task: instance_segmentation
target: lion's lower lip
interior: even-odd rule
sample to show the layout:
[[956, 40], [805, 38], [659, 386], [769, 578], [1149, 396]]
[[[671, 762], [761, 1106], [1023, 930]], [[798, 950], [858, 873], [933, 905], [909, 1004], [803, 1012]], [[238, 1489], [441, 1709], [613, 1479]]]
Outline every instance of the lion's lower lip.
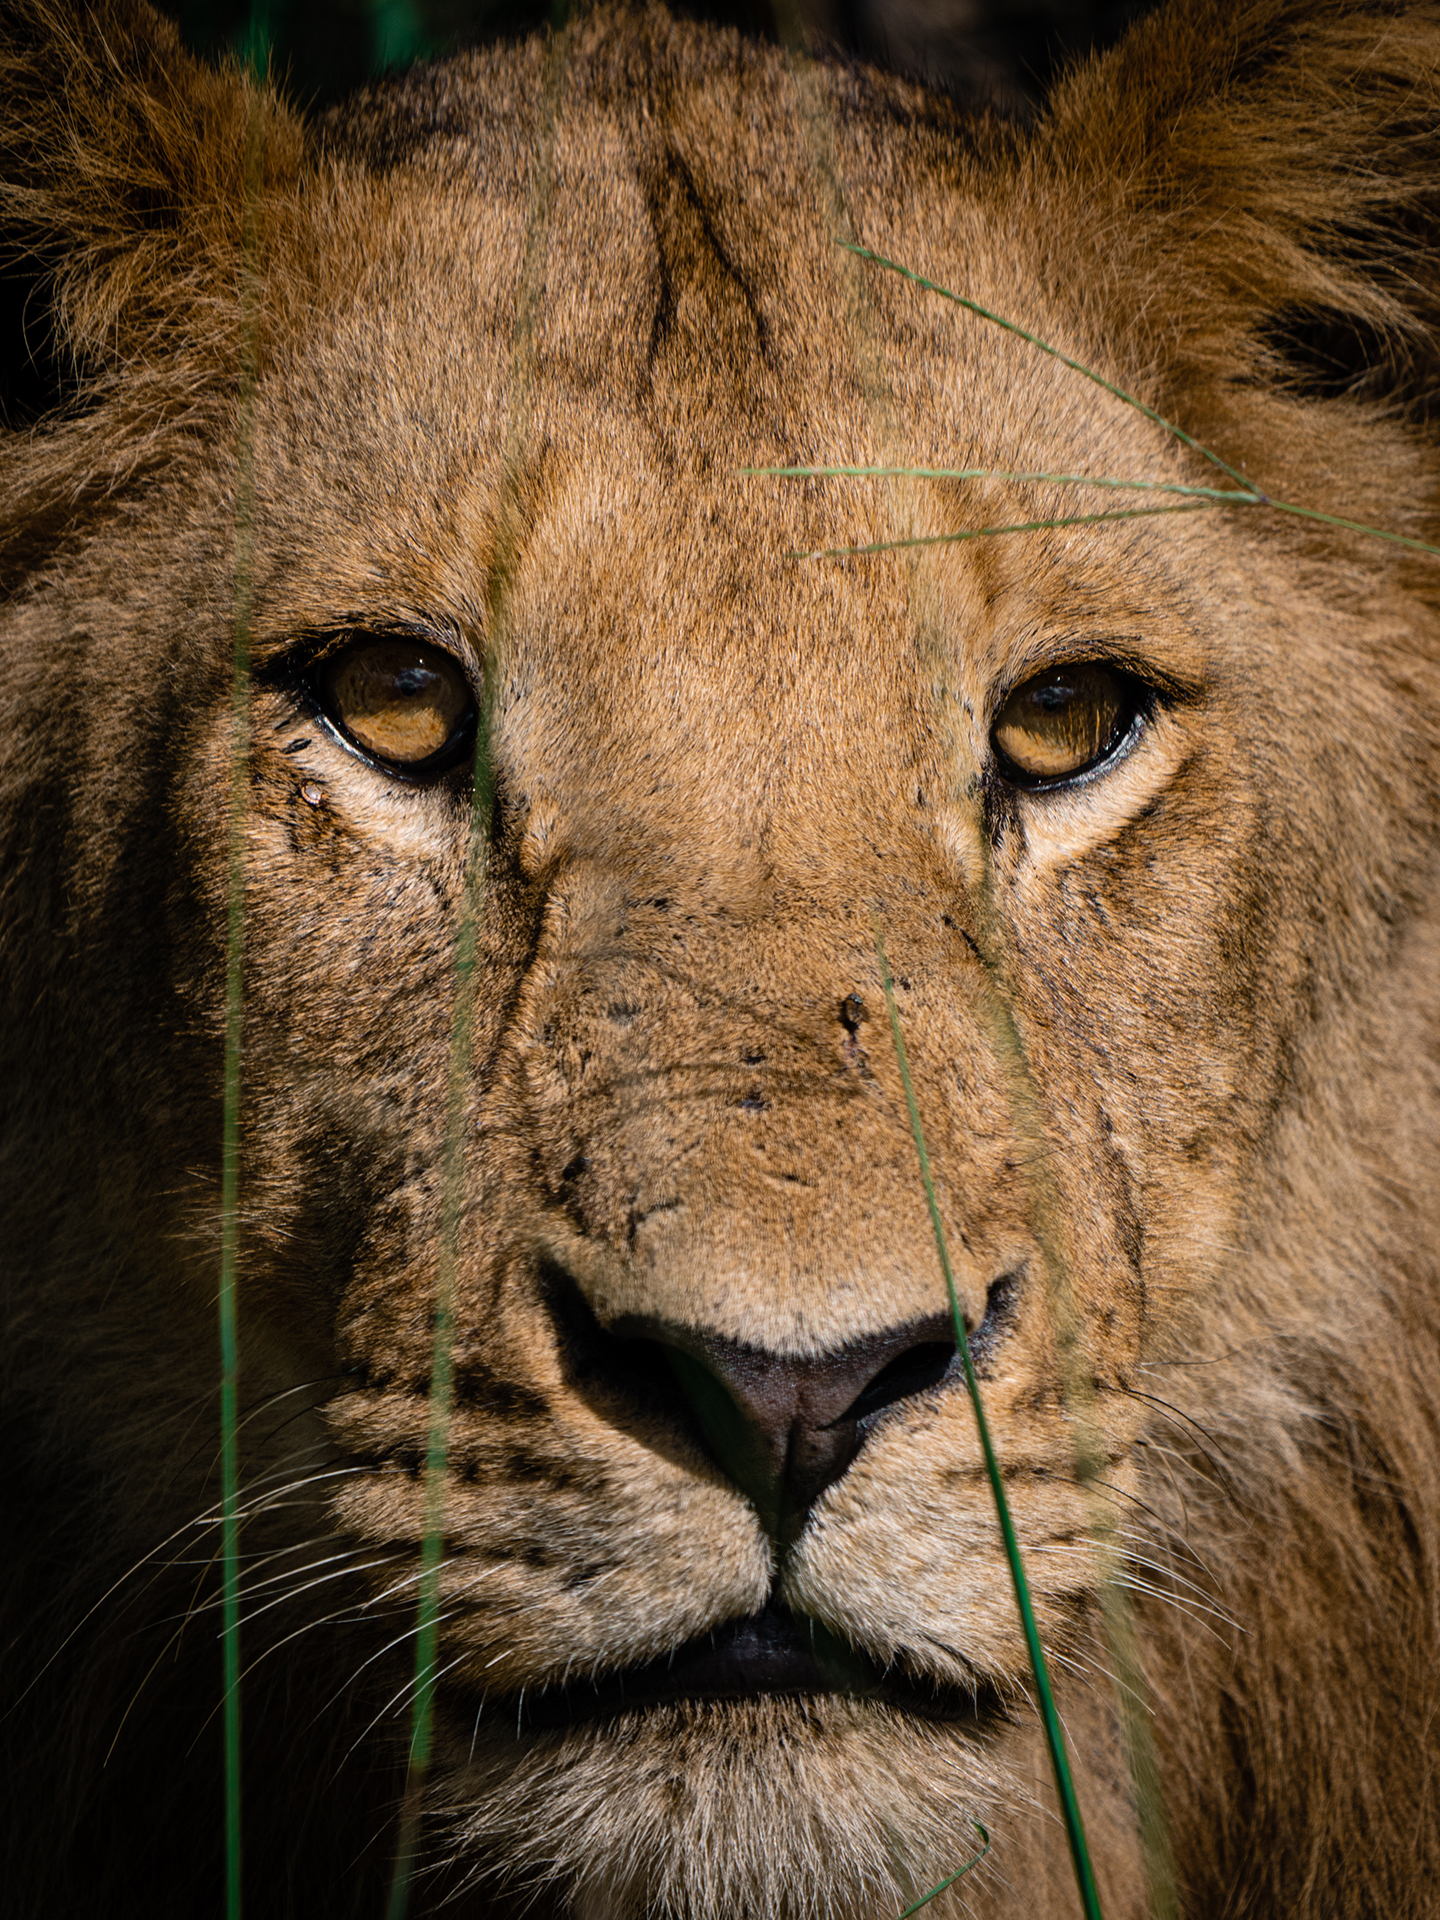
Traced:
[[655, 1660], [622, 1672], [525, 1694], [516, 1711], [520, 1728], [537, 1731], [582, 1722], [608, 1719], [653, 1706], [687, 1700], [753, 1699], [759, 1696], [825, 1694], [869, 1699], [928, 1718], [975, 1720], [996, 1704], [965, 1689], [917, 1683], [896, 1669], [885, 1670], [814, 1623], [770, 1605], [759, 1614], [725, 1624]]

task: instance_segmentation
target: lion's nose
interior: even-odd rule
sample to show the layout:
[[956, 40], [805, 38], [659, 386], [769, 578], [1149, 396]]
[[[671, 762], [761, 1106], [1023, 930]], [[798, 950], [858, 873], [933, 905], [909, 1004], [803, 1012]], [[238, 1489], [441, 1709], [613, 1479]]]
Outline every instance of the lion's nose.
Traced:
[[768, 1531], [783, 1546], [794, 1540], [816, 1498], [848, 1469], [862, 1443], [862, 1422], [888, 1405], [937, 1385], [948, 1373], [956, 1353], [952, 1323], [946, 1314], [880, 1332], [838, 1349], [811, 1357], [782, 1356], [705, 1331], [650, 1322], [613, 1326], [615, 1335], [643, 1338], [661, 1348], [719, 1464], [754, 1503]]

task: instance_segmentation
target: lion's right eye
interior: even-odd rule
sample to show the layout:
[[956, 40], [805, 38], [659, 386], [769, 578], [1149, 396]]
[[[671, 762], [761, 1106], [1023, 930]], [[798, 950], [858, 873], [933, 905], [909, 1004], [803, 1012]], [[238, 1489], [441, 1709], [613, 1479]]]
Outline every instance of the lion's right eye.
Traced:
[[1020, 786], [1037, 787], [1060, 783], [1107, 761], [1130, 734], [1145, 703], [1143, 689], [1133, 677], [1103, 663], [1076, 663], [1036, 675], [1013, 690], [1000, 708], [992, 730], [992, 744], [1004, 772]]
[[433, 644], [401, 635], [363, 636], [322, 662], [312, 677], [312, 692], [325, 716], [345, 738], [375, 760], [410, 776], [430, 776], [457, 765], [471, 751], [477, 710], [466, 673], [452, 655]]

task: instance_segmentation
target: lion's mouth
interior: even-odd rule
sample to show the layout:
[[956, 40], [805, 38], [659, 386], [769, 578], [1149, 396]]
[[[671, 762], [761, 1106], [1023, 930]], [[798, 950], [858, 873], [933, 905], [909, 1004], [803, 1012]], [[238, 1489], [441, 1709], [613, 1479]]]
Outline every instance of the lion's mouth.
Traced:
[[536, 1731], [613, 1718], [653, 1706], [690, 1700], [754, 1699], [761, 1696], [838, 1695], [872, 1700], [929, 1719], [979, 1721], [1000, 1711], [1000, 1700], [984, 1685], [971, 1689], [917, 1680], [898, 1667], [885, 1668], [818, 1625], [771, 1604], [757, 1615], [731, 1621], [657, 1659], [628, 1670], [525, 1694], [517, 1704], [517, 1726]]

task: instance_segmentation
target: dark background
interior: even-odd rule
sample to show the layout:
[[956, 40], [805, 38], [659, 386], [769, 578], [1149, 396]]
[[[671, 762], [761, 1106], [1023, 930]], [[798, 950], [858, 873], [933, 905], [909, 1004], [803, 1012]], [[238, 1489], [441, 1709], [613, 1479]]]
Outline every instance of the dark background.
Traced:
[[[1154, 0], [787, 0], [797, 6], [810, 32], [867, 59], [927, 79], [969, 101], [988, 98], [1011, 112], [1032, 113], [1059, 69], [1091, 48], [1108, 44]], [[252, 32], [270, 45], [274, 69], [300, 104], [326, 105], [382, 71], [483, 41], [528, 32], [548, 20], [552, 0], [253, 0], [167, 0], [190, 45], [203, 52], [248, 48]], [[671, 0], [677, 11], [741, 25], [752, 31], [775, 34], [776, 0]]]

